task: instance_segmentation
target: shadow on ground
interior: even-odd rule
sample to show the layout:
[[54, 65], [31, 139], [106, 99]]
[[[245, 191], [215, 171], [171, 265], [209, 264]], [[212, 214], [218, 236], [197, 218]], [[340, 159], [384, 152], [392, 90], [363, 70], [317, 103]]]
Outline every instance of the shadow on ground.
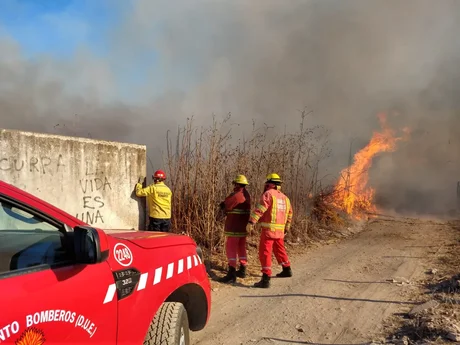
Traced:
[[314, 298], [335, 300], [352, 301], [362, 302], [379, 303], [397, 304], [404, 305], [417, 305], [421, 303], [416, 302], [404, 301], [382, 300], [365, 299], [359, 298], [338, 297], [334, 296], [329, 296], [310, 294], [279, 294], [277, 295], [242, 295], [239, 297], [246, 298], [276, 298], [297, 297]]
[[358, 281], [346, 280], [328, 279], [324, 279], [325, 281], [336, 282], [354, 284], [393, 284], [392, 282], [386, 281]]
[[371, 343], [372, 342], [360, 343], [322, 343], [306, 341], [297, 340], [293, 340], [283, 339], [271, 337], [264, 337], [263, 340], [266, 340], [272, 342], [276, 342], [290, 344], [298, 344], [319, 345], [370, 345]]

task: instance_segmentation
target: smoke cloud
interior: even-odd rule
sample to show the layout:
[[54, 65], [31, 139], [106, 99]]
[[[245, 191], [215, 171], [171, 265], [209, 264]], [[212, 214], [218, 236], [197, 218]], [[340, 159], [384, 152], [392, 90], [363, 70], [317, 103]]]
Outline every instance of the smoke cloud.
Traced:
[[[45, 56], [27, 60], [19, 45], [6, 34], [0, 37], [0, 111], [1, 127], [56, 133], [146, 144], [154, 164], [161, 164], [161, 151], [165, 146], [165, 132], [184, 122], [186, 117], [195, 115], [199, 124], [206, 124], [213, 113], [222, 116], [230, 111], [241, 128], [251, 127], [252, 119], [272, 125], [280, 131], [296, 129], [299, 121], [298, 109], [306, 108], [313, 110], [310, 125], [323, 124], [331, 130], [330, 146], [334, 155], [322, 164], [322, 173], [335, 176], [347, 165], [350, 141], [353, 153], [363, 147], [378, 128], [377, 113], [387, 111], [394, 128], [408, 126], [412, 129], [411, 140], [399, 143], [398, 151], [380, 155], [373, 164], [370, 183], [376, 188], [380, 206], [402, 212], [445, 212], [456, 207], [456, 184], [460, 177], [460, 97], [460, 44], [457, 36], [460, 31], [460, 2], [453, 0], [377, 0], [373, 1], [361, 0], [231, 0], [177, 0], [173, 1], [139, 0], [112, 3], [125, 9], [121, 22], [108, 33], [110, 57], [104, 60], [83, 46], [70, 59]], [[144, 81], [130, 87], [117, 77], [126, 66], [134, 65], [140, 56], [155, 56], [150, 67], [142, 71]]]

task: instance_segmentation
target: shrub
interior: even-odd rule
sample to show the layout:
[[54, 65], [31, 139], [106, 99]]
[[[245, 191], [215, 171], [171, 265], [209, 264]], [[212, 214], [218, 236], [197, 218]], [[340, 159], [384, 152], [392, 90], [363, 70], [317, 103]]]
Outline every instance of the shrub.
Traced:
[[231, 181], [238, 174], [245, 174], [251, 184], [247, 187], [255, 204], [261, 194], [266, 175], [271, 172], [279, 173], [284, 181], [281, 189], [290, 199], [293, 206], [294, 217], [291, 232], [293, 238], [306, 238], [308, 234], [309, 215], [312, 211], [318, 218], [318, 210], [312, 207], [311, 196], [315, 196], [316, 201], [321, 197], [319, 192], [322, 188], [319, 176], [319, 166], [322, 160], [329, 156], [328, 140], [329, 132], [321, 126], [308, 127], [306, 122], [309, 114], [305, 109], [300, 115], [299, 129], [292, 133], [274, 134], [272, 128], [265, 125], [259, 128], [254, 121], [250, 137], [233, 138], [230, 122], [231, 114], [227, 115], [221, 122], [214, 117], [209, 127], [195, 127], [193, 118], [188, 119], [185, 125], [179, 127], [174, 139], [171, 132], [167, 132], [167, 144], [166, 165], [169, 171], [171, 187], [173, 191], [173, 227], [195, 239], [199, 244], [212, 251], [216, 250], [223, 244], [223, 224], [224, 216], [219, 210], [218, 205], [231, 191]]

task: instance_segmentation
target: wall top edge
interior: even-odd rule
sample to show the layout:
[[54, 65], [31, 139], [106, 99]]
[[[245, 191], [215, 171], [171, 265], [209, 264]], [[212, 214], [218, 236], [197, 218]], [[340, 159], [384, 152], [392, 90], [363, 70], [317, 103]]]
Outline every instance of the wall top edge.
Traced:
[[25, 136], [41, 138], [56, 139], [66, 141], [70, 141], [83, 143], [102, 144], [112, 146], [120, 147], [120, 146], [133, 148], [134, 149], [142, 150], [146, 151], [146, 145], [143, 145], [130, 143], [111, 141], [102, 140], [86, 138], [51, 134], [32, 132], [16, 130], [4, 129], [0, 128], [0, 135], [7, 133], [17, 134]]

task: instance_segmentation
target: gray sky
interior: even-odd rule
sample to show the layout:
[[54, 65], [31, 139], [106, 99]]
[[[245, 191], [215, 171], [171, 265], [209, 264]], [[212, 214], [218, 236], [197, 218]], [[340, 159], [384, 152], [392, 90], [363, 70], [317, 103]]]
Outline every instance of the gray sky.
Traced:
[[[107, 36], [110, 63], [84, 47], [69, 59], [46, 56], [29, 60], [24, 57], [19, 44], [5, 35], [0, 37], [0, 103], [2, 127], [47, 132], [55, 132], [137, 143], [148, 145], [149, 155], [156, 164], [160, 163], [166, 129], [174, 129], [193, 113], [199, 125], [209, 123], [212, 112], [220, 116], [232, 111], [234, 121], [246, 129], [254, 119], [273, 125], [277, 131], [296, 130], [299, 120], [298, 110], [306, 107], [314, 111], [310, 125], [325, 124], [331, 131], [332, 157], [323, 164], [323, 173], [337, 174], [347, 164], [349, 143], [354, 137], [354, 151], [364, 146], [378, 127], [377, 112], [386, 111], [400, 116], [390, 116], [390, 123], [396, 128], [408, 126], [413, 130], [411, 140], [401, 144], [397, 152], [377, 158], [372, 168], [371, 183], [376, 186], [379, 199], [391, 208], [423, 212], [447, 210], [454, 207], [456, 184], [460, 177], [460, 116], [459, 112], [460, 54], [460, 2], [453, 0], [311, 0], [212, 0], [178, 0], [172, 1], [137, 0]], [[154, 67], [144, 70], [146, 83], [135, 89], [136, 99], [130, 101], [121, 93], [115, 71], [108, 66], [130, 64], [135, 57], [154, 52], [159, 56]], [[158, 76], [158, 63], [162, 72]]]

